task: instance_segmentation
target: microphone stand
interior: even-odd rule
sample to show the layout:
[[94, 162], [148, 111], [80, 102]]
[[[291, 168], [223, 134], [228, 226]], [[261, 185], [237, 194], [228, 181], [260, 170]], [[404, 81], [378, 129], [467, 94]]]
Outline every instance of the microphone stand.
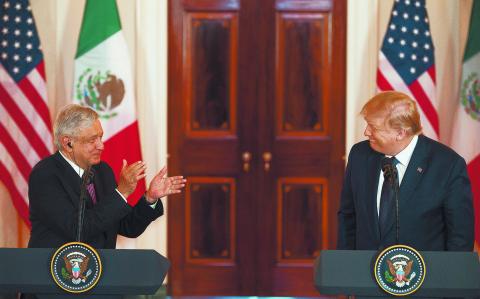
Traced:
[[399, 195], [399, 185], [398, 172], [396, 166], [390, 162], [387, 158], [383, 158], [381, 168], [384, 175], [384, 179], [388, 181], [388, 182], [393, 188], [393, 194], [395, 202], [395, 211], [396, 231], [396, 244], [399, 244], [399, 202], [398, 193]]
[[79, 208], [78, 212], [77, 231], [76, 240], [77, 242], [81, 242], [81, 237], [84, 219], [85, 208], [87, 196], [87, 191], [86, 187], [89, 182], [90, 178], [90, 167], [86, 169], [82, 178], [82, 182], [80, 188]]
[[393, 187], [395, 203], [396, 225], [396, 244], [399, 244], [399, 226], [400, 228], [399, 219], [399, 195], [398, 197], [399, 191], [399, 184], [398, 173], [397, 169], [395, 165], [391, 165], [393, 166], [393, 170], [392, 177], [394, 186]]

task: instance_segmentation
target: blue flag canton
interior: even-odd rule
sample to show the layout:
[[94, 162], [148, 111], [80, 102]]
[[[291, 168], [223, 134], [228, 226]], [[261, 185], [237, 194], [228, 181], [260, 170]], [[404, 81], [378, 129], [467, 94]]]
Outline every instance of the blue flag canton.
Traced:
[[40, 44], [29, 2], [28, 0], [9, 0], [2, 3], [0, 7], [0, 62], [13, 79], [17, 82], [30, 72], [42, 59], [42, 53], [40, 49]]
[[392, 12], [381, 50], [408, 86], [434, 64], [434, 48], [429, 27], [429, 21], [425, 5], [425, 0], [396, 0], [393, 7]]

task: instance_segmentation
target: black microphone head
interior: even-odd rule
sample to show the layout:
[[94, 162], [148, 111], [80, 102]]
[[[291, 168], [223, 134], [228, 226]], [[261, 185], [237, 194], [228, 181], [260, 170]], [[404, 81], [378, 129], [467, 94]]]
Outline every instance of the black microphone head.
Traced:
[[385, 157], [381, 159], [381, 167], [384, 177], [384, 179], [389, 181], [392, 184], [397, 174], [397, 171], [395, 166], [393, 163], [393, 159], [396, 159], [393, 157], [391, 158]]
[[387, 157], [383, 157], [381, 161], [381, 168], [384, 173], [387, 171], [391, 170], [392, 165], [393, 167], [391, 159]]
[[93, 169], [90, 167], [89, 167], [84, 171], [83, 178], [84, 184], [87, 185], [91, 183], [92, 183], [94, 175]]

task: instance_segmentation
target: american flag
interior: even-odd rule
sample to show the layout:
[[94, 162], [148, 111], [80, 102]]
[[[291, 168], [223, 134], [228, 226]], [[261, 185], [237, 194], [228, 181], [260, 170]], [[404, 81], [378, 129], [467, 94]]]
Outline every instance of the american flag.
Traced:
[[44, 64], [39, 40], [30, 6], [28, 0], [9, 0], [2, 2], [0, 9], [0, 180], [8, 189], [14, 205], [21, 217], [29, 224], [28, 215], [28, 178], [32, 168], [39, 160], [52, 152], [52, 139], [50, 115], [48, 108]]
[[429, 27], [429, 21], [425, 5], [425, 0], [396, 0], [393, 7], [388, 26], [379, 55], [379, 64], [377, 74], [377, 87], [379, 91], [394, 90], [406, 93], [416, 100], [419, 108], [424, 134], [434, 139], [438, 139], [439, 133], [439, 125], [436, 96], [435, 75], [434, 48]]

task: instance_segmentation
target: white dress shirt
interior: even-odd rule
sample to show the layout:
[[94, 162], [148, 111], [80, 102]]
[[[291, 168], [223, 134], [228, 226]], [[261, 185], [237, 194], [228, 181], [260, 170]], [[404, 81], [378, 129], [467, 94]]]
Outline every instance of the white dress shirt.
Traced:
[[[416, 134], [407, 147], [397, 154], [395, 157], [399, 162], [396, 166], [398, 172], [399, 186], [400, 186], [407, 168], [418, 140], [418, 136]], [[379, 181], [377, 191], [377, 215], [379, 215], [381, 193], [384, 180], [383, 172], [380, 169], [379, 176]], [[393, 157], [387, 155], [385, 157]]]

